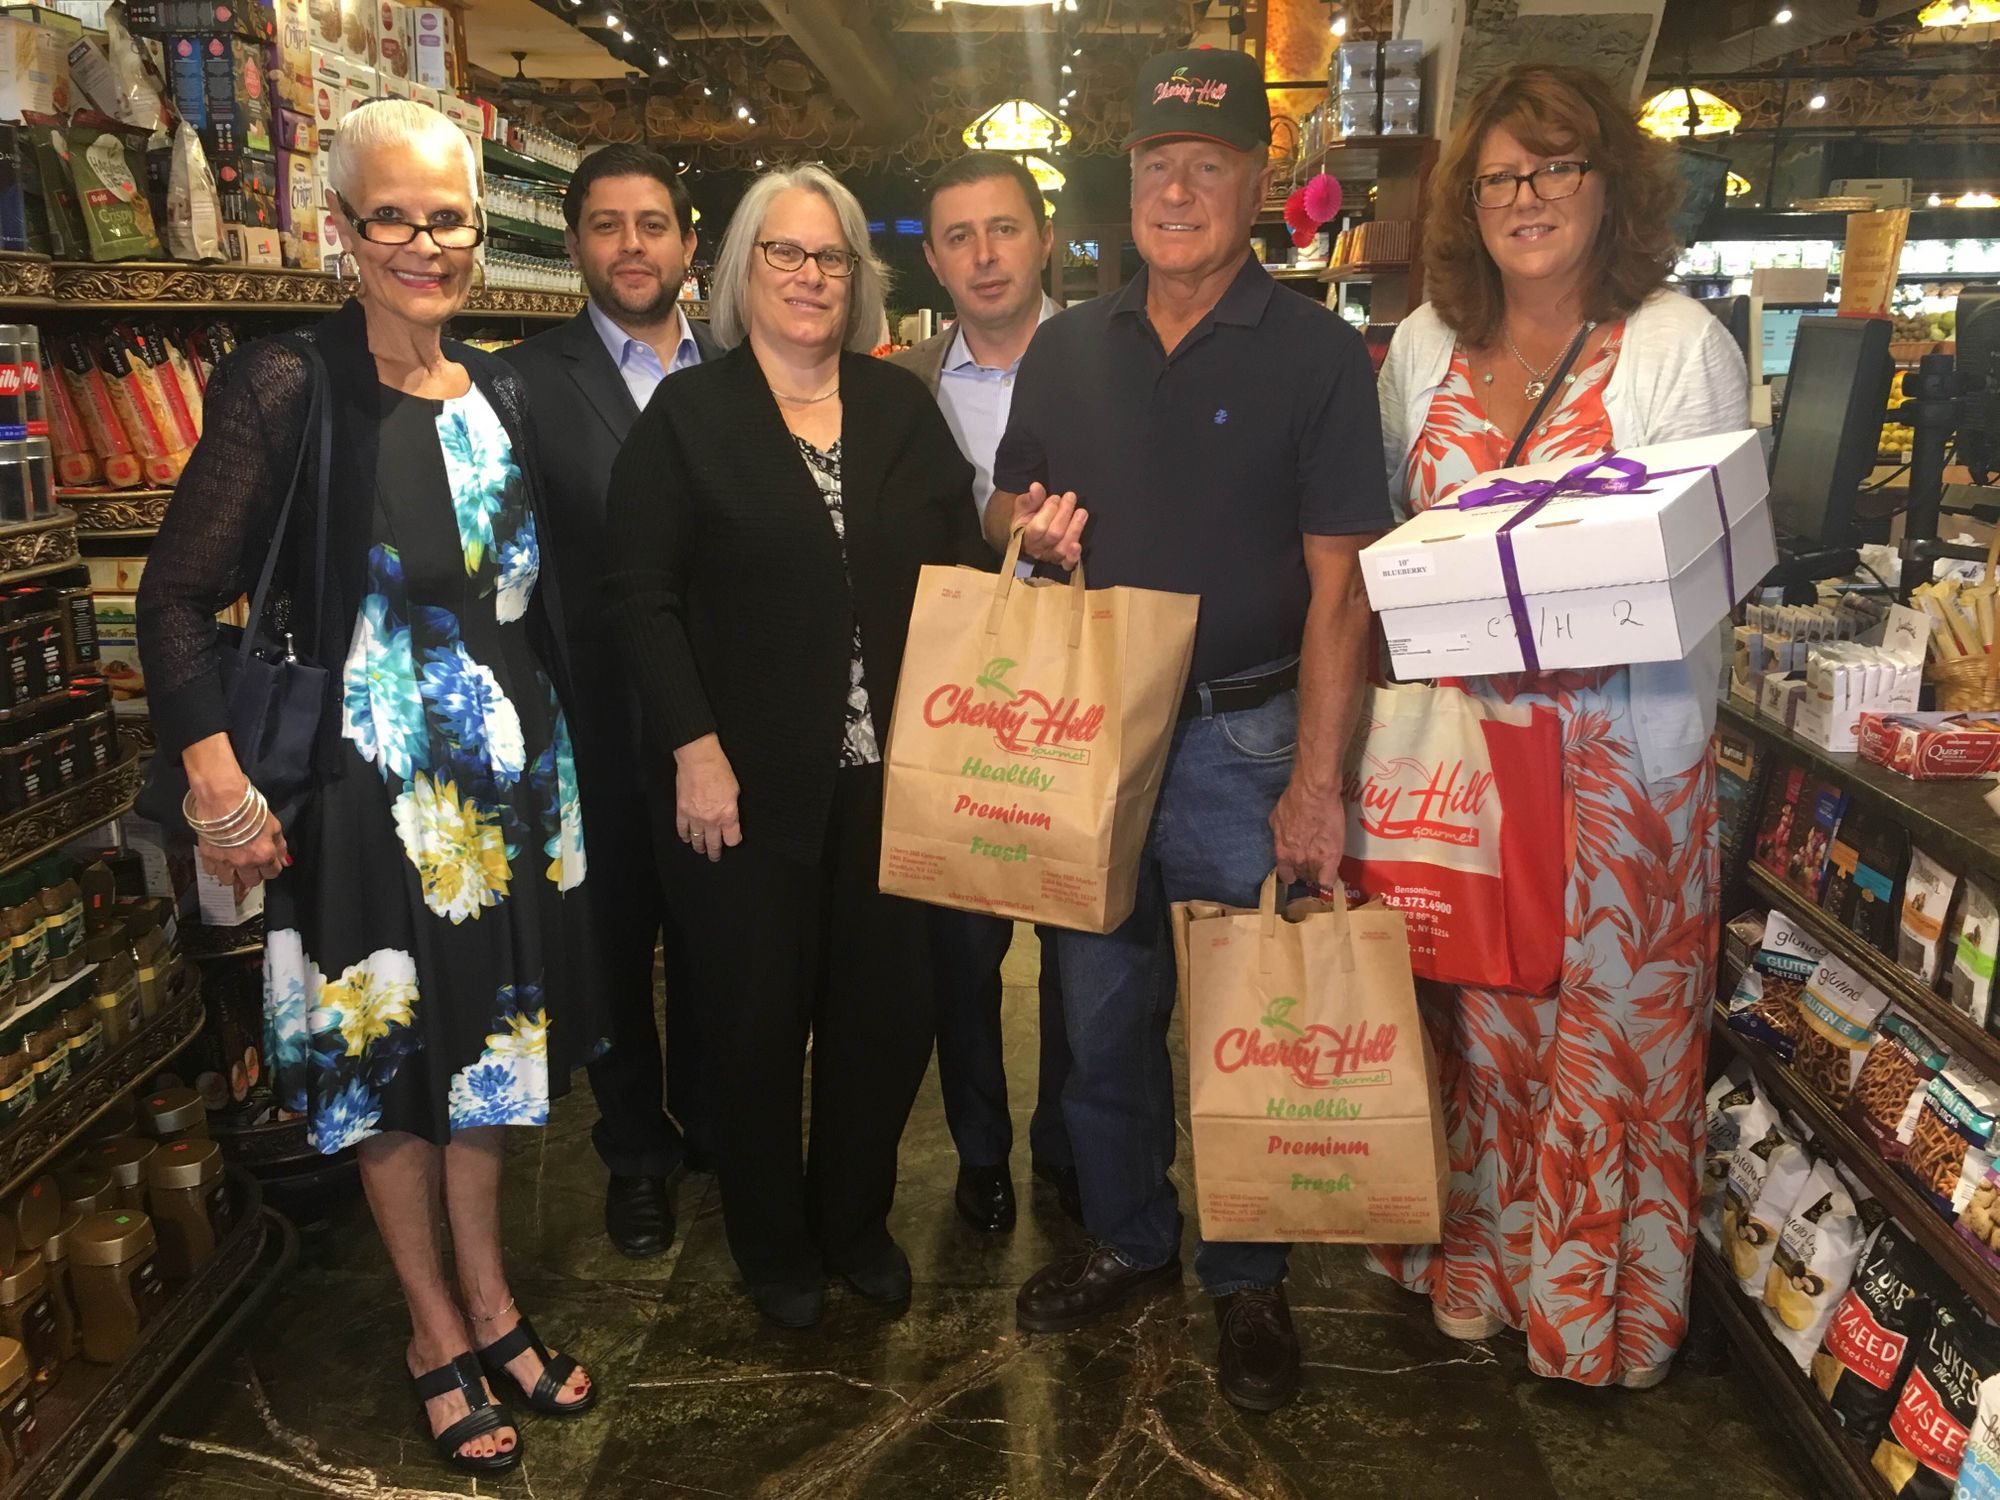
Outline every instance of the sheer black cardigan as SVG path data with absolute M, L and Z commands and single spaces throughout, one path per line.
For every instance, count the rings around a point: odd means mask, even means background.
M 170 755 L 227 728 L 215 616 L 255 584 L 303 441 L 309 398 L 309 363 L 283 339 L 264 339 L 248 345 L 222 361 L 205 392 L 203 436 L 191 456 L 147 559 L 137 603 L 138 644 L 159 750 Z M 310 619 L 317 506 L 311 459 L 287 528 L 266 619 L 271 630 L 293 632 L 298 652 L 329 670 L 318 770 L 323 778 L 336 775 L 342 668 L 363 596 L 376 499 L 378 437 L 385 393 L 368 347 L 365 311 L 356 299 L 301 334 L 313 342 L 327 367 L 334 419 L 326 589 L 317 619 Z M 540 577 L 525 621 L 534 647 L 564 706 L 573 702 L 567 654 L 555 621 L 561 618 L 549 520 L 539 478 L 524 384 L 510 366 L 483 351 L 446 339 L 445 357 L 464 366 L 501 421 L 526 484 L 542 553 Z

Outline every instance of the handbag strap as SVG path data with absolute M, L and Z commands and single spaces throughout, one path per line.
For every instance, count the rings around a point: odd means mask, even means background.
M 1531 434 L 1563 386 L 1564 381 L 1596 324 L 1586 321 L 1580 327 L 1565 352 L 1559 365 L 1546 384 L 1540 398 L 1514 440 L 1501 467 L 1510 468 L 1517 464 Z
M 250 657 L 254 654 L 259 628 L 282 551 L 292 510 L 313 444 L 315 417 L 318 427 L 317 514 L 313 600 L 315 626 L 323 614 L 329 509 L 332 437 L 332 408 L 326 392 L 328 380 L 321 355 L 308 340 L 288 335 L 280 335 L 302 352 L 308 366 L 309 395 L 308 408 L 291 479 L 252 595 L 247 627 L 238 650 L 238 671 L 229 693 L 240 691 Z

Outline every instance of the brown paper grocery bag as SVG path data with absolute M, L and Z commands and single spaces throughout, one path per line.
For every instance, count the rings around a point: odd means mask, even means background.
M 1015 578 L 1022 536 L 1017 530 L 998 576 L 965 567 L 926 566 L 920 573 L 886 755 L 884 820 L 879 880 L 883 893 L 1094 933 L 1110 932 L 1130 914 L 1136 894 L 1137 864 L 1154 808 L 1192 657 L 1197 598 L 1129 587 L 1087 590 L 1081 565 L 1066 583 Z
M 1172 924 L 1189 1052 L 1190 1109 L 1201 1233 L 1213 1241 L 1433 1243 L 1438 1240 L 1448 1168 L 1435 1062 L 1418 1015 L 1404 916 L 1378 899 L 1349 910 L 1342 899 L 1299 901 L 1278 913 L 1276 873 L 1264 884 L 1256 911 L 1200 902 L 1175 904 Z

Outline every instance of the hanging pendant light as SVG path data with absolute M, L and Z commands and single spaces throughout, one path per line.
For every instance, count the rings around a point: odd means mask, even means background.
M 1741 122 L 1740 111 L 1723 99 L 1703 89 L 1685 86 L 1662 91 L 1646 101 L 1637 118 L 1641 128 L 1658 137 L 1669 140 L 1683 138 L 1689 135 L 1704 136 L 1732 133 Z
M 2000 23 L 2000 0 L 1934 0 L 1919 12 L 1918 22 L 1925 27 L 1937 28 Z
M 1726 176 L 1725 189 L 1725 198 L 1734 198 L 1747 195 L 1753 191 L 1752 183 L 1746 178 L 1731 170 Z
M 979 116 L 964 129 L 962 137 L 966 145 L 974 149 L 1013 153 L 1052 151 L 1059 149 L 1070 141 L 1072 133 L 1067 123 L 1031 101 L 1014 99 L 997 104 Z

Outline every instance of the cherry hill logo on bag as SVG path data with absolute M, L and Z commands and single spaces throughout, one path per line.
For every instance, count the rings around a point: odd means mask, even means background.
M 1299 1003 L 1293 996 L 1271 998 L 1257 1028 L 1228 1028 L 1217 1039 L 1213 1055 L 1217 1070 L 1228 1075 L 1246 1068 L 1272 1068 L 1289 1072 L 1300 1086 L 1312 1089 L 1382 1085 L 1391 1081 L 1387 1065 L 1395 1053 L 1398 1028 L 1393 1024 L 1352 1023 L 1337 1029 L 1316 1023 L 1303 1030 L 1286 1019 Z M 1285 1034 L 1267 1041 L 1264 1029 Z
M 998 748 L 1009 754 L 1048 757 L 1084 765 L 1090 758 L 1086 746 L 1096 739 L 1106 718 L 1103 704 L 1085 705 L 1080 698 L 1060 697 L 1052 701 L 1033 689 L 1015 689 L 1005 679 L 1017 664 L 1004 656 L 989 659 L 975 676 L 972 687 L 949 683 L 936 688 L 924 699 L 923 716 L 927 726 L 940 729 L 955 725 L 991 729 Z
M 1495 778 L 1490 771 L 1468 772 L 1462 759 L 1434 765 L 1406 757 L 1383 762 L 1367 756 L 1365 779 L 1356 768 L 1346 774 L 1343 791 L 1348 805 L 1357 809 L 1364 832 L 1382 840 L 1432 840 L 1476 849 L 1481 843 L 1482 831 L 1477 821 L 1487 806 Z

